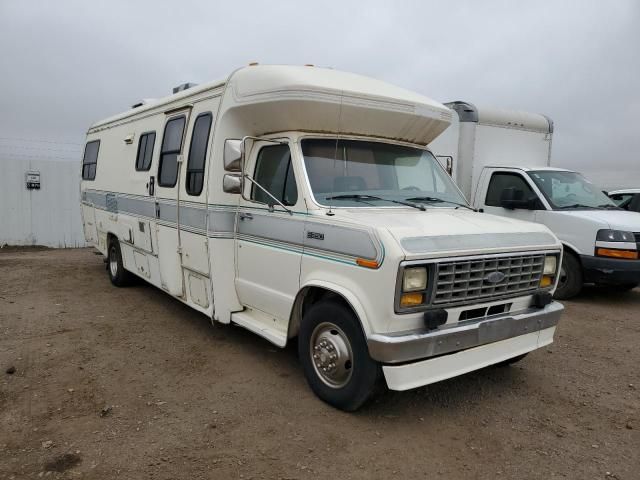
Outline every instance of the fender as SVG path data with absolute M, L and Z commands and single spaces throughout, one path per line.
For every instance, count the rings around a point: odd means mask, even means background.
M 364 309 L 361 303 L 355 294 L 342 286 L 331 282 L 316 279 L 312 279 L 301 285 L 296 297 L 290 317 L 288 329 L 289 333 L 292 334 L 292 326 L 297 330 L 297 325 L 292 324 L 295 320 L 295 311 L 298 304 L 301 293 L 306 289 L 310 287 L 316 287 L 331 291 L 343 297 L 352 308 L 358 318 L 365 336 L 367 338 L 371 335 L 372 330 Z

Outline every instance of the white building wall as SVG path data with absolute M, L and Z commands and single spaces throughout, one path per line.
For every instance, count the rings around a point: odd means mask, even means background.
M 85 243 L 81 220 L 79 193 L 80 160 L 61 160 L 11 159 L 7 153 L 0 158 L 0 245 L 40 245 L 58 248 L 83 247 Z M 40 190 L 27 190 L 26 185 L 25 173 L 30 170 L 40 171 L 41 186 Z

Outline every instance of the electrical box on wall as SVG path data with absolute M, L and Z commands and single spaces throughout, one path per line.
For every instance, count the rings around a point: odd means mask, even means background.
M 41 185 L 40 180 L 40 171 L 27 171 L 25 175 L 26 183 L 26 188 L 29 190 L 39 190 Z

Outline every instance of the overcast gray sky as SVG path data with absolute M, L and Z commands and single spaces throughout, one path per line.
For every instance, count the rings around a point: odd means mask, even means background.
M 545 113 L 555 121 L 552 164 L 583 171 L 603 186 L 640 186 L 640 1 L 420 1 L 313 2 L 293 1 L 251 2 L 183 1 L 54 1 L 0 0 L 0 153 L 59 156 L 76 155 L 88 125 L 99 119 L 121 111 L 142 98 L 165 96 L 175 85 L 187 81 L 203 82 L 226 76 L 230 71 L 249 62 L 322 65 L 376 77 L 416 91 L 440 101 L 465 100 L 475 103 Z M 38 140 L 25 143 L 22 138 Z

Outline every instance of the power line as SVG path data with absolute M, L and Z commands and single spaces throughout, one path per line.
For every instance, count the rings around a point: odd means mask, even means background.
M 68 156 L 48 156 L 36 154 L 20 154 L 8 152 L 0 152 L 0 156 L 7 157 L 5 158 L 17 157 L 35 159 L 58 159 L 67 160 L 80 161 L 80 157 Z M 0 161 L 2 160 L 0 157 Z
M 6 145 L 0 144 L 0 149 L 6 148 L 7 149 L 30 150 L 41 150 L 54 152 L 59 153 L 67 152 L 72 153 L 77 153 L 83 150 L 79 147 L 73 150 L 69 149 L 61 149 L 54 147 L 39 147 L 35 146 L 13 145 Z
M 41 143 L 68 145 L 84 146 L 83 144 L 70 142 L 62 142 L 46 140 L 34 139 L 15 137 L 0 137 L 0 140 L 19 141 L 23 141 Z

